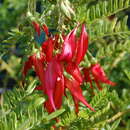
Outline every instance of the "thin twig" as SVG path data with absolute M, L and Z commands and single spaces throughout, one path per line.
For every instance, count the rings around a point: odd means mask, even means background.
M 107 123 L 109 123 L 114 122 L 114 121 L 122 116 L 127 113 L 130 113 L 130 109 L 128 109 L 122 112 L 119 112 L 115 115 L 109 119 L 108 118 Z

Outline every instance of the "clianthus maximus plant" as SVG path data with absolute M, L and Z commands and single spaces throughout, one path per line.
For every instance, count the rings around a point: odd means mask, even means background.
M 33 67 L 40 81 L 40 85 L 35 88 L 35 89 L 43 91 L 43 94 L 47 94 L 48 98 L 44 104 L 44 106 L 47 110 L 49 113 L 53 112 L 57 109 L 60 109 L 62 105 L 62 97 L 66 95 L 66 90 L 67 88 L 70 92 L 73 98 L 75 105 L 75 111 L 78 112 L 78 106 L 79 102 L 81 102 L 92 111 L 95 111 L 93 107 L 86 101 L 82 93 L 82 89 L 81 85 L 85 82 L 90 82 L 90 86 L 93 90 L 92 83 L 93 80 L 96 84 L 99 90 L 103 90 L 100 84 L 100 82 L 113 86 L 117 85 L 115 83 L 109 80 L 100 64 L 98 63 L 92 64 L 89 68 L 85 67 L 80 67 L 80 63 L 84 60 L 84 57 L 87 52 L 88 46 L 88 41 L 89 37 L 86 31 L 85 23 L 79 24 L 70 32 L 66 35 L 62 35 L 61 37 L 57 34 L 53 36 L 49 35 L 49 31 L 47 26 L 46 25 L 42 25 L 42 27 L 37 23 L 34 20 L 32 23 L 36 32 L 39 37 L 41 32 L 41 28 L 46 34 L 47 38 L 48 39 L 43 42 L 41 47 L 40 47 L 38 52 L 31 55 L 25 63 L 23 70 L 23 76 L 25 77 L 29 69 Z M 82 25 L 80 35 L 78 38 L 76 35 L 77 29 Z
M 0 129 L 5 130 L 33 129 L 38 130 L 44 130 L 57 129 L 74 130 L 100 129 L 107 130 L 113 130 L 117 128 L 130 130 L 130 88 L 130 41 L 129 36 L 130 32 L 127 26 L 127 10 L 130 6 L 130 0 L 84 0 L 28 0 L 28 9 L 26 17 L 21 17 L 21 22 L 19 19 L 18 27 L 10 32 L 11 35 L 5 43 L 13 43 L 6 46 L 4 45 L 0 50 L 5 53 L 11 51 L 16 55 L 7 55 L 8 61 L 6 65 L 2 60 L 2 69 L 4 65 L 8 72 L 14 76 L 19 85 L 12 90 L 4 94 L 4 101 L 2 106 L 0 109 Z M 36 12 L 36 2 L 40 2 L 42 7 L 40 13 Z M 22 80 L 21 78 L 19 71 L 22 72 Z M 32 74 L 35 70 L 35 76 Z M 24 86 L 21 85 L 21 79 Z M 22 64 L 20 67 L 20 61 Z

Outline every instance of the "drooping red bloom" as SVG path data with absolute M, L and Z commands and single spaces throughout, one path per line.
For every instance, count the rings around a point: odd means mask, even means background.
M 39 79 L 41 82 L 41 84 L 44 80 L 44 69 L 43 65 L 44 57 L 41 52 L 39 57 L 35 54 L 33 54 L 33 55 L 29 57 L 28 61 L 26 61 L 23 69 L 23 76 L 26 76 L 27 72 L 32 68 L 33 65 L 34 67 L 34 69 L 36 73 L 39 78 Z
M 56 83 L 59 77 L 60 81 L 63 74 L 61 66 L 59 62 L 56 58 L 55 58 L 50 61 L 52 62 L 49 62 L 45 72 L 44 84 L 46 88 L 46 92 L 48 96 L 48 97 L 53 109 L 56 110 L 55 104 L 54 101 L 54 92 L 56 88 Z
M 50 113 L 56 110 L 56 109 L 60 109 L 60 108 L 62 104 L 62 98 L 64 94 L 64 81 L 63 70 L 61 65 L 57 59 L 55 58 L 50 61 L 52 62 L 49 62 L 45 72 L 43 75 L 44 75 L 44 81 L 41 83 L 44 84 L 37 87 L 36 88 L 37 90 L 41 90 L 46 94 L 48 95 L 48 99 L 45 103 L 45 105 L 44 105 L 48 112 Z
M 93 88 L 92 83 L 92 81 L 90 73 L 90 69 L 89 68 L 85 68 L 83 69 L 85 81 L 90 83 L 90 88 Z
M 40 26 L 37 22 L 33 21 L 32 23 L 36 32 L 37 32 L 38 36 L 40 36 Z
M 98 79 L 100 82 L 105 83 L 109 85 L 114 86 L 117 84 L 109 80 L 105 73 L 103 69 L 100 65 L 101 64 L 94 64 L 93 66 L 92 64 L 91 71 L 92 69 L 92 73 L 95 79 Z
M 68 80 L 70 79 L 65 78 L 65 86 L 69 89 L 71 93 L 75 98 L 77 100 L 80 101 L 90 109 L 93 111 L 95 110 L 87 103 L 87 102 L 82 94 L 82 90 L 80 86 L 80 83 L 74 79 L 72 80 Z M 77 105 L 77 101 L 76 102 Z
M 60 77 L 58 77 L 56 83 L 54 92 L 53 96 L 54 102 L 56 109 L 60 109 L 62 105 L 62 100 L 64 93 L 64 76 Z M 54 110 L 54 108 L 52 106 L 50 101 L 48 99 L 45 103 L 45 107 L 49 113 L 53 112 Z
M 100 83 L 104 83 L 109 85 L 114 86 L 117 84 L 109 80 L 105 73 L 103 69 L 100 65 L 101 64 L 92 64 L 94 65 L 90 65 L 92 66 L 88 68 L 84 68 L 83 71 L 85 75 L 85 79 L 87 83 L 88 81 L 90 83 L 90 87 L 93 88 L 92 85 L 92 80 L 94 80 L 99 90 L 102 90 L 102 88 L 100 84 Z

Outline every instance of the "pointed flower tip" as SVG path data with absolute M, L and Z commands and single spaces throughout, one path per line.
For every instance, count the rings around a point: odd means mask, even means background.
M 46 92 L 48 96 L 48 98 L 50 102 L 50 104 L 54 110 L 56 110 L 56 106 L 55 99 L 56 99 L 55 94 L 54 96 L 56 90 L 56 86 L 55 86 L 57 82 L 58 77 L 62 75 L 62 71 L 61 64 L 56 60 L 58 59 L 54 58 L 48 63 L 45 73 L 44 78 L 44 83 L 46 90 Z
M 92 108 L 90 105 L 88 108 L 94 112 L 97 112 L 93 109 L 95 108 Z
M 82 33 L 87 33 L 86 30 L 86 26 L 84 22 L 82 25 Z
M 96 112 L 93 107 L 91 107 L 90 103 L 89 105 L 86 101 L 82 103 L 85 105 L 91 110 L 95 112 Z
M 75 42 L 76 38 L 76 34 L 77 28 L 76 26 L 65 38 L 64 40 L 63 47 L 60 58 L 60 60 L 72 61 L 73 56 L 76 48 Z
M 109 80 L 108 83 L 108 84 L 112 86 L 116 86 L 118 84 Z
M 97 63 L 97 64 L 92 65 L 91 69 L 92 71 L 92 73 L 96 80 L 98 80 L 103 83 L 110 84 L 108 85 L 115 86 L 116 84 L 116 83 L 109 80 L 106 74 L 103 69 L 100 65 L 100 64 Z
M 87 104 L 89 103 L 85 100 L 85 98 L 82 93 L 82 90 L 78 81 L 74 79 L 75 80 L 68 80 L 66 77 L 65 80 L 65 84 L 67 88 L 68 88 L 75 99 L 81 102 L 87 107 L 91 110 L 94 111 L 96 111 L 89 105 L 91 104 Z
M 56 107 L 54 102 L 53 95 L 51 94 L 47 95 L 49 96 L 49 99 L 53 109 L 55 110 L 53 111 L 56 111 Z

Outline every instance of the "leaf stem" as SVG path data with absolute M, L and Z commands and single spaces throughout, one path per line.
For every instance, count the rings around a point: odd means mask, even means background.
M 108 118 L 107 123 L 109 123 L 113 122 L 122 116 L 127 113 L 130 113 L 130 109 L 128 109 L 122 112 L 119 112 L 109 119 Z

